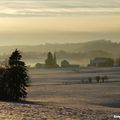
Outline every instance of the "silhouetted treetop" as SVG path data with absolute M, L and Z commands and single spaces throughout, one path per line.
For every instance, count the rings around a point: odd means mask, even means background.
M 22 56 L 18 50 L 16 49 L 9 58 L 9 65 L 12 66 L 17 66 L 21 65 L 24 66 L 26 64 L 22 61 L 21 60 Z

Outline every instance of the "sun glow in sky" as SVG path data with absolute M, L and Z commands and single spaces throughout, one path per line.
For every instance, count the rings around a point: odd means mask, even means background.
M 32 45 L 48 43 L 80 42 L 91 41 L 89 40 L 109 39 L 113 41 L 120 42 L 120 0 L 85 0 L 0 0 L 0 28 L 1 26 L 0 33 L 0 45 L 5 45 L 28 44 Z

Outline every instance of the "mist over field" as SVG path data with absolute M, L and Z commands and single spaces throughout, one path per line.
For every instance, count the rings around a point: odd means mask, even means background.
M 37 45 L 29 46 L 31 45 L 15 46 L 2 46 L 0 47 L 2 51 L 0 54 L 0 60 L 3 61 L 9 56 L 10 52 L 11 52 L 15 49 L 18 48 L 21 52 L 23 56 L 23 59 L 26 61 L 27 65 L 31 65 L 33 66 L 37 63 L 44 63 L 47 56 L 47 54 L 50 50 L 53 54 L 55 52 L 57 57 L 57 61 L 59 65 L 60 64 L 62 60 L 66 59 L 67 60 L 71 62 L 69 63 L 75 64 L 84 65 L 86 66 L 90 61 L 90 60 L 95 58 L 96 57 L 106 57 L 115 59 L 119 57 L 120 57 L 120 43 L 117 43 L 106 40 L 95 40 L 97 41 L 93 41 L 81 43 L 74 43 L 56 44 L 50 44 L 52 43 L 41 45 Z

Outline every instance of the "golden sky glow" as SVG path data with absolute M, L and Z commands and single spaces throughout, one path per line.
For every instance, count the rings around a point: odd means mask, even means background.
M 92 40 L 107 39 L 117 42 L 120 42 L 120 0 L 60 0 L 62 1 L 56 0 L 21 0 L 17 0 L 13 1 L 7 0 L 0 0 L 0 28 L 1 26 L 0 33 L 0 45 L 5 45 L 28 44 L 32 45 L 48 43 L 53 43 L 76 42 L 83 42 Z
M 110 16 L 94 16 L 86 15 L 88 16 L 71 17 L 58 17 L 52 18 L 54 17 L 35 18 L 1 18 L 0 21 L 0 25 L 2 29 L 0 29 L 0 33 L 4 33 L 8 32 L 12 33 L 21 32 L 36 32 L 59 31 L 64 31 L 89 32 L 109 32 L 109 31 L 113 32 L 120 31 L 120 16 L 114 16 L 116 15 Z

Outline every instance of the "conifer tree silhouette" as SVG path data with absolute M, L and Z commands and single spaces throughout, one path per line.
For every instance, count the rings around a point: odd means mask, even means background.
M 27 87 L 29 86 L 29 77 L 27 73 L 27 67 L 26 67 L 24 62 L 22 60 L 21 61 L 22 57 L 19 51 L 16 49 L 12 54 L 9 59 L 8 63 L 9 67 L 6 70 L 3 77 L 4 78 L 4 82 L 2 82 L 4 87 L 3 92 L 4 93 L 3 98 L 7 100 L 17 101 L 23 99 L 21 98 L 26 98 L 27 95 L 26 88 Z

